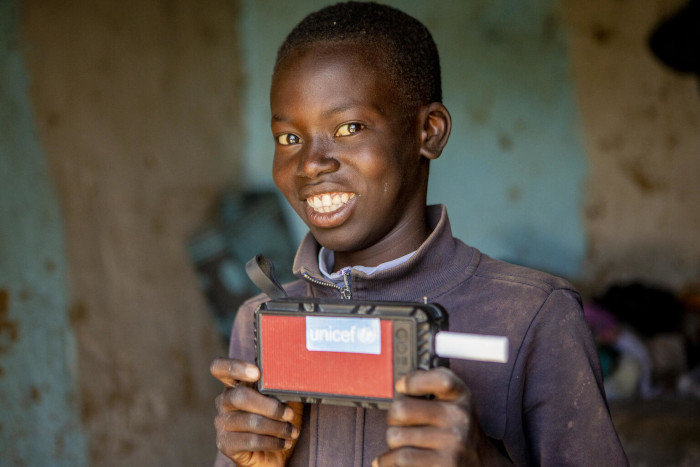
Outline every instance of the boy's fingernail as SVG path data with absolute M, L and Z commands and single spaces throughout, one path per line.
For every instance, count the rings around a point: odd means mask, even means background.
M 283 420 L 287 421 L 291 421 L 294 417 L 294 413 L 292 409 L 289 407 L 287 407 L 284 411 L 283 416 Z
M 254 379 L 258 378 L 259 374 L 259 372 L 257 368 L 253 367 L 247 367 L 245 371 L 246 376 L 252 379 Z
M 288 449 L 292 447 L 292 440 L 285 440 L 284 449 Z
M 397 381 L 395 385 L 396 392 L 405 393 L 406 390 L 405 377 L 403 377 Z
M 293 439 L 297 439 L 300 433 L 300 431 L 295 425 L 292 430 L 291 436 Z

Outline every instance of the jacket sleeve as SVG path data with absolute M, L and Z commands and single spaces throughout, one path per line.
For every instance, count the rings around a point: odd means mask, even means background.
M 515 395 L 522 404 L 522 425 L 529 449 L 528 464 L 545 466 L 590 465 L 624 466 L 628 463 L 612 422 L 605 397 L 597 351 L 588 325 L 584 317 L 577 294 L 567 289 L 557 289 L 551 293 L 535 316 L 527 333 L 516 366 L 516 374 L 520 375 Z
M 252 299 L 242 305 L 237 313 L 232 330 L 229 348 L 229 357 L 251 363 L 255 363 L 254 330 L 254 312 L 262 300 Z

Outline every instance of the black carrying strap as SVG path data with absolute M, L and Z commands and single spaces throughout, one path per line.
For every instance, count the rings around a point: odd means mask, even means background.
M 274 273 L 274 263 L 263 255 L 259 254 L 247 262 L 245 268 L 247 275 L 258 288 L 272 299 L 277 299 L 287 297 L 287 294 L 277 280 Z

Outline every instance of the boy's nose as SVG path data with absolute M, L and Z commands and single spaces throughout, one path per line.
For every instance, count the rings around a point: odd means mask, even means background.
M 339 167 L 339 163 L 336 159 L 332 157 L 331 152 L 325 144 L 317 144 L 307 144 L 304 149 L 300 152 L 300 159 L 297 168 L 297 176 L 313 179 L 323 174 L 336 171 Z

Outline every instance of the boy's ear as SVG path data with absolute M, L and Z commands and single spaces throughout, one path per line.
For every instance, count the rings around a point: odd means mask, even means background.
M 447 143 L 451 129 L 451 117 L 446 107 L 442 103 L 434 102 L 420 108 L 419 114 L 421 129 L 421 140 L 420 155 L 430 160 L 437 159 Z

